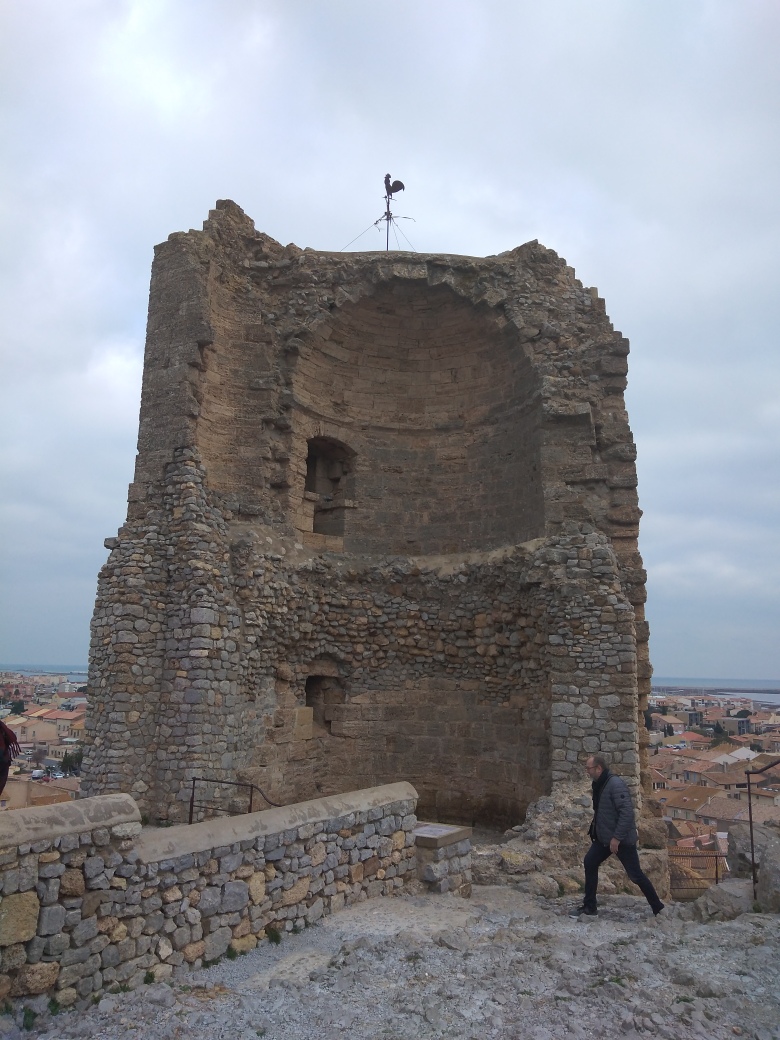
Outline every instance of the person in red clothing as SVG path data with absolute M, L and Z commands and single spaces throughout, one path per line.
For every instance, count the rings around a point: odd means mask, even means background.
M 1 794 L 7 782 L 10 766 L 14 757 L 20 753 L 20 748 L 15 733 L 4 723 L 0 720 L 0 794 Z

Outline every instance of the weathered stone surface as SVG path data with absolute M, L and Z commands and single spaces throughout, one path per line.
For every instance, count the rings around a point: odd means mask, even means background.
M 60 966 L 55 962 L 26 965 L 20 969 L 12 982 L 10 993 L 11 996 L 35 995 L 44 993 L 55 985 L 60 971 Z
M 266 888 L 266 880 L 263 873 L 258 872 L 253 874 L 249 881 L 249 895 L 253 904 L 257 904 L 262 903 L 265 898 Z
M 662 819 L 647 816 L 638 820 L 638 824 L 639 844 L 641 848 L 648 849 L 665 849 L 668 843 L 668 839 L 666 825 Z
M 729 827 L 728 838 L 728 864 L 733 877 L 752 878 L 752 866 L 750 832 L 749 823 L 732 822 Z M 760 864 L 764 850 L 770 845 L 780 842 L 780 828 L 754 824 L 753 831 L 753 844 L 756 866 Z
M 72 987 L 67 987 L 62 989 L 58 990 L 56 998 L 61 1007 L 71 1007 L 78 999 L 78 993 L 76 989 Z
M 701 921 L 728 921 L 753 910 L 752 883 L 745 879 L 733 879 L 712 886 L 694 902 L 684 907 L 682 911 L 683 916 Z
M 301 877 L 291 888 L 282 891 L 282 899 L 281 901 L 283 906 L 290 906 L 299 902 L 305 898 L 308 893 L 310 885 L 310 878 L 306 877 Z
M 214 886 L 209 886 L 201 891 L 198 907 L 202 917 L 208 917 L 219 911 L 222 900 L 222 893 L 221 889 Z
M 756 893 L 758 903 L 762 911 L 766 913 L 780 913 L 780 841 L 772 843 L 767 843 L 764 848 L 760 860 Z
M 92 798 L 84 797 L 74 801 L 32 807 L 8 813 L 0 813 L 0 849 L 44 840 L 49 842 L 61 836 L 76 837 L 76 848 L 79 833 L 91 833 L 93 827 L 107 826 L 140 820 L 140 811 L 131 797 L 126 794 L 114 793 L 104 797 Z
M 0 947 L 8 946 L 31 939 L 36 933 L 40 904 L 37 894 L 32 891 L 22 892 L 5 896 L 0 903 Z
M 208 960 L 213 960 L 223 955 L 227 949 L 232 939 L 232 933 L 230 927 L 222 927 L 207 935 L 204 941 L 204 946 L 203 957 Z
M 76 897 L 84 894 L 85 890 L 85 883 L 83 871 L 75 869 L 66 869 L 60 878 L 60 895 L 64 897 Z
M 256 936 L 249 934 L 238 938 L 233 938 L 230 943 L 230 947 L 240 954 L 248 952 L 256 947 L 258 941 Z
M 500 853 L 501 867 L 507 874 L 511 875 L 526 874 L 540 870 L 540 862 L 538 858 L 531 853 L 526 851 L 519 851 L 512 849 L 508 849 Z
M 221 913 L 228 913 L 242 910 L 248 903 L 250 898 L 248 885 L 242 881 L 233 881 L 225 883 L 220 910 Z
M 203 940 L 199 940 L 199 941 L 188 944 L 181 951 L 187 963 L 192 963 L 204 956 L 205 944 Z
M 21 966 L 27 961 L 27 952 L 24 944 L 15 944 L 4 949 L 2 955 L 2 966 L 5 972 L 17 970 Z
M 65 923 L 66 915 L 66 911 L 64 907 L 60 905 L 42 907 L 39 914 L 38 927 L 38 933 L 43 936 L 55 935 L 61 931 Z
M 172 236 L 155 251 L 137 459 L 127 519 L 100 576 L 93 626 L 84 791 L 132 790 L 146 810 L 176 822 L 184 819 L 192 774 L 253 782 L 274 802 L 296 802 L 314 790 L 357 790 L 406 775 L 421 777 L 420 799 L 436 820 L 468 816 L 515 825 L 530 802 L 580 774 L 584 753 L 602 748 L 636 789 L 640 772 L 637 728 L 649 686 L 643 572 L 637 548 L 636 454 L 623 399 L 628 342 L 610 325 L 602 302 L 558 256 L 535 241 L 495 257 L 316 253 L 273 242 L 232 202 L 220 201 L 201 230 Z M 223 809 L 247 794 L 217 789 Z M 154 718 L 145 708 L 154 689 Z
M 97 918 L 93 916 L 82 921 L 74 928 L 71 934 L 71 940 L 74 946 L 79 947 L 95 937 L 98 933 Z
M 40 997 L 24 995 L 17 1004 L 40 1013 L 30 1035 L 124 1037 L 130 1034 L 153 1038 L 175 1033 L 253 1037 L 259 1032 L 296 1036 L 337 1032 L 367 1040 L 386 1040 L 387 1036 L 519 1036 L 542 1040 L 603 1036 L 691 1040 L 707 1036 L 770 1038 L 778 1031 L 777 958 L 780 915 L 749 912 L 726 922 L 710 917 L 691 926 L 686 917 L 693 907 L 670 903 L 660 918 L 653 918 L 643 899 L 622 894 L 602 897 L 596 921 L 573 920 L 567 915 L 582 897 L 546 899 L 505 886 L 483 888 L 470 906 L 441 896 L 360 903 L 330 927 L 308 929 L 277 949 L 262 942 L 259 964 L 221 962 L 198 981 L 182 978 L 150 1001 L 147 971 L 158 981 L 189 967 L 184 958 L 153 965 L 147 952 L 127 961 L 121 980 L 114 969 L 82 964 L 83 976 Z M 47 1017 L 49 993 L 67 1007 L 82 999 L 77 1015 Z M 0 1031 L 18 1039 L 19 1022 L 6 1015 Z M 122 986 L 134 992 L 104 992 Z

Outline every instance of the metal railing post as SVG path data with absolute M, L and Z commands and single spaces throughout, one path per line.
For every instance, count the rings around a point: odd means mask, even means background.
M 747 779 L 748 805 L 749 815 L 749 823 L 751 850 L 751 868 L 752 876 L 753 896 L 754 902 L 757 898 L 757 872 L 755 858 L 754 827 L 752 808 L 752 800 L 751 777 L 754 775 L 759 775 L 780 764 L 780 759 L 768 764 L 760 769 L 754 770 L 747 769 L 745 772 Z
M 746 769 L 748 798 L 749 820 L 749 825 L 751 852 L 751 866 L 752 880 L 753 900 L 755 901 L 757 897 L 757 874 L 755 858 L 754 829 L 752 806 L 751 775 L 751 771 Z
M 250 815 L 253 811 L 253 803 L 254 785 L 250 785 L 249 806 L 248 811 Z

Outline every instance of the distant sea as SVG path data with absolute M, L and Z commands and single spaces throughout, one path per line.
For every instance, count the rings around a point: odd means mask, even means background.
M 0 663 L 0 672 L 13 672 L 25 675 L 40 675 L 63 676 L 65 681 L 83 685 L 87 679 L 88 670 L 86 665 L 32 664 L 12 664 Z
M 697 677 L 671 677 L 654 675 L 652 679 L 652 687 L 675 687 L 691 689 L 710 689 L 719 691 L 714 695 L 723 696 L 744 696 L 763 703 L 780 704 L 780 680 L 756 680 L 701 678 Z

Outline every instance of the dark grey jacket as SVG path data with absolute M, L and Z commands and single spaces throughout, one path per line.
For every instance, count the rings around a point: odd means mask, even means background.
M 595 822 L 596 840 L 606 846 L 614 836 L 621 843 L 636 844 L 638 840 L 633 803 L 628 789 L 621 777 L 611 774 L 601 792 Z

